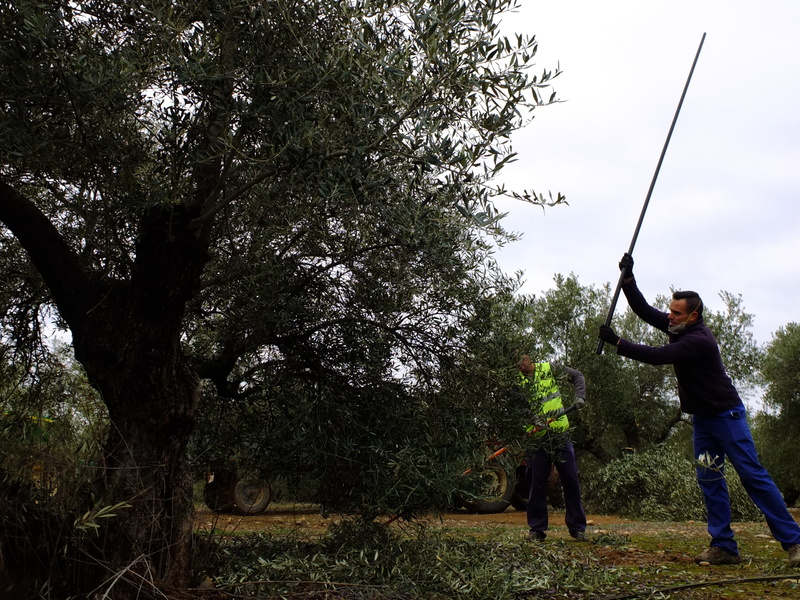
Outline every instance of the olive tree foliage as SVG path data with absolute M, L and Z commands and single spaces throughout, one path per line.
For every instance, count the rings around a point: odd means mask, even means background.
M 127 504 L 81 551 L 92 556 L 80 574 L 85 588 L 107 582 L 122 599 L 127 581 L 141 593 L 142 582 L 188 584 L 191 534 L 191 475 L 186 448 L 206 397 L 219 417 L 257 407 L 251 418 L 292 433 L 290 455 L 314 466 L 322 497 L 335 507 L 351 509 L 373 491 L 368 513 L 399 503 L 398 496 L 421 496 L 415 483 L 389 495 L 409 472 L 419 482 L 436 453 L 468 429 L 475 397 L 469 381 L 445 387 L 436 378 L 466 346 L 463 331 L 487 297 L 505 294 L 514 286 L 491 265 L 489 241 L 508 239 L 492 206 L 492 179 L 513 156 L 508 136 L 531 118 L 531 109 L 555 100 L 547 88 L 554 72 L 531 73 L 537 42 L 530 36 L 503 38 L 498 33 L 499 16 L 517 5 L 514 0 L 447 1 L 313 0 L 186 0 L 40 2 L 0 2 L 0 257 L 3 262 L 4 327 L 20 346 L 36 341 L 48 312 L 71 334 L 75 355 L 104 403 L 110 421 L 99 475 L 75 511 Z M 516 198 L 535 203 L 561 202 L 524 190 Z
M 707 512 L 690 458 L 683 449 L 670 443 L 653 446 L 641 452 L 630 454 L 601 466 L 588 474 L 584 469 L 584 478 L 587 483 L 582 490 L 587 506 L 587 510 L 628 516 L 632 518 L 659 521 L 707 520 Z M 726 469 L 725 474 L 730 494 L 732 517 L 734 521 L 761 521 L 765 517 L 749 497 L 734 469 Z
M 493 297 L 482 303 L 476 312 L 473 323 L 466 329 L 465 344 L 466 351 L 442 372 L 440 379 L 445 389 L 452 389 L 459 395 L 475 394 L 472 400 L 481 418 L 473 421 L 473 428 L 482 440 L 512 447 L 518 451 L 507 453 L 513 458 L 531 441 L 525 437 L 525 426 L 531 424 L 532 415 L 527 395 L 519 385 L 519 374 L 518 365 L 523 355 L 538 356 L 527 333 L 530 319 L 529 306 L 530 296 L 506 294 Z M 473 463 L 465 466 L 474 467 L 477 456 L 471 456 Z
M 756 342 L 752 330 L 755 316 L 746 312 L 742 296 L 721 290 L 719 297 L 723 304 L 723 309 L 718 312 L 704 312 L 704 321 L 716 338 L 726 370 L 743 399 L 751 398 L 758 392 L 757 387 L 760 382 L 759 372 L 765 355 L 764 349 Z
M 27 355 L 4 343 L 0 347 L 0 490 L 0 530 L 2 534 L 3 567 L 0 571 L 0 584 L 6 594 L 15 588 L 15 565 L 27 565 L 26 571 L 31 578 L 67 577 L 64 566 L 55 553 L 42 552 L 42 536 L 59 539 L 58 531 L 45 529 L 65 521 L 74 525 L 69 534 L 73 540 L 85 538 L 96 524 L 97 513 L 92 511 L 76 514 L 75 508 L 85 490 L 86 474 L 99 459 L 104 430 L 103 408 L 95 391 L 90 386 L 72 358 L 70 349 L 57 344 L 50 351 Z
M 776 330 L 766 348 L 762 371 L 763 381 L 766 387 L 763 401 L 766 409 L 758 415 L 755 422 L 754 433 L 762 460 L 784 495 L 785 500 L 791 505 L 795 504 L 800 496 L 800 470 L 796 457 L 796 443 L 798 427 L 800 427 L 800 376 L 797 371 L 800 360 L 800 324 L 790 323 Z

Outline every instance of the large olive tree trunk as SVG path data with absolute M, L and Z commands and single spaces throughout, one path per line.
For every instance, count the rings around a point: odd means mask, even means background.
M 109 409 L 111 427 L 105 445 L 105 461 L 96 486 L 100 505 L 108 506 L 124 502 L 128 507 L 115 510 L 116 518 L 104 523 L 95 558 L 100 567 L 90 579 L 95 586 L 129 569 L 132 575 L 121 578 L 136 587 L 165 584 L 182 586 L 188 584 L 191 544 L 192 484 L 187 457 L 187 446 L 198 403 L 198 380 L 177 351 L 177 338 L 172 334 L 173 348 L 161 348 L 150 324 L 139 324 L 121 336 L 124 357 L 116 369 L 99 365 L 97 353 L 91 350 L 88 360 L 82 347 L 91 343 L 76 343 L 76 348 L 87 366 L 87 371 L 104 398 Z
M 192 484 L 186 450 L 197 401 L 195 378 L 174 360 L 148 373 L 163 381 L 159 382 L 145 379 L 136 382 L 125 373 L 110 384 L 120 387 L 114 403 L 120 406 L 112 412 L 111 432 L 105 446 L 106 457 L 101 484 L 103 503 L 109 505 L 124 502 L 131 507 L 115 511 L 118 516 L 105 525 L 97 559 L 104 572 L 97 573 L 100 578 L 115 576 L 124 570 L 131 569 L 135 575 L 125 578 L 138 587 L 143 583 L 137 579 L 142 574 L 154 578 L 153 585 L 187 585 L 189 576 L 191 539 Z
M 107 529 L 101 554 L 111 573 L 130 568 L 134 575 L 127 580 L 137 588 L 142 583 L 136 579 L 141 574 L 155 574 L 154 584 L 187 585 L 189 575 L 191 543 L 192 482 L 187 457 L 187 448 L 199 401 L 199 379 L 186 363 L 180 347 L 180 333 L 185 305 L 196 288 L 206 259 L 206 251 L 185 225 L 184 217 L 174 211 L 157 211 L 143 220 L 131 284 L 108 295 L 73 329 L 76 357 L 84 366 L 91 380 L 102 394 L 109 411 L 111 428 L 106 445 L 106 462 L 102 482 L 107 502 L 130 504 Z

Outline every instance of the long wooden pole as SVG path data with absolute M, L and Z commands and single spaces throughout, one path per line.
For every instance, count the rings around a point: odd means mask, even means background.
M 693 74 L 696 65 L 707 33 L 703 33 L 696 55 L 693 62 L 685 85 L 667 136 L 650 185 L 628 250 L 628 254 L 632 255 L 653 190 L 668 146 Z M 605 324 L 610 326 L 621 289 L 622 284 L 627 274 L 627 270 L 625 269 L 620 272 L 619 279 L 613 296 Z M 604 341 L 600 338 L 597 348 L 597 354 L 602 354 L 604 345 Z

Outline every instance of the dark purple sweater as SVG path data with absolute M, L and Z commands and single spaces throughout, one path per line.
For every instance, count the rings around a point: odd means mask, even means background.
M 669 343 L 660 347 L 637 344 L 621 338 L 618 347 L 617 354 L 653 365 L 672 364 L 676 375 L 682 412 L 706 416 L 720 413 L 741 406 L 742 401 L 724 368 L 716 339 L 703 322 L 701 315 L 697 322 L 679 334 L 670 334 L 668 330 L 669 323 L 668 314 L 649 305 L 632 279 L 621 287 L 633 312 L 647 323 L 669 334 Z

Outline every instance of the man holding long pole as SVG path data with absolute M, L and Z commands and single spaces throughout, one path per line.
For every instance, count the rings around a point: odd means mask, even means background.
M 723 365 L 717 341 L 703 322 L 703 304 L 699 294 L 689 291 L 678 291 L 673 294 L 668 313 L 649 305 L 637 287 L 633 272 L 633 258 L 626 252 L 618 265 L 624 274 L 622 289 L 633 312 L 644 321 L 668 335 L 668 343 L 660 348 L 637 344 L 620 337 L 606 324 L 600 326 L 599 339 L 616 347 L 619 355 L 650 364 L 672 364 L 676 373 L 681 410 L 692 415 L 694 452 L 698 484 L 702 491 L 707 511 L 708 531 L 711 537 L 710 547 L 695 557 L 696 562 L 716 565 L 739 563 L 741 559 L 731 526 L 731 510 L 729 493 L 724 475 L 724 466 L 726 457 L 736 470 L 748 495 L 764 514 L 772 535 L 788 553 L 790 566 L 800 566 L 800 527 L 791 516 L 777 487 L 759 460 L 747 421 L 745 407 Z
M 629 247 L 627 254 L 632 255 L 654 187 L 662 164 L 684 100 L 705 40 L 706 34 L 704 33 L 702 37 L 695 56 L 675 113 L 663 147 L 653 176 Z M 624 270 L 620 275 L 618 283 L 613 294 L 605 324 L 610 325 L 614 314 L 616 303 L 618 299 L 623 279 L 625 276 Z M 598 341 L 597 354 L 602 354 L 603 347 L 604 343 L 602 339 Z

